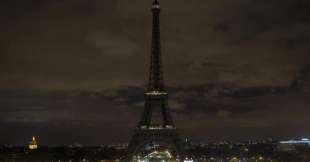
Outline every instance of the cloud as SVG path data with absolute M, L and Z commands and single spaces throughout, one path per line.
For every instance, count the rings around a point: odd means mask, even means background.
M 119 55 L 123 56 L 136 54 L 138 51 L 139 46 L 130 40 L 128 39 L 130 38 L 115 36 L 116 35 L 111 35 L 111 33 L 100 33 L 94 32 L 94 33 L 88 35 L 87 41 L 92 45 L 99 49 L 103 50 L 103 54 L 108 55 L 112 55 L 109 57 L 115 57 L 115 55 Z
M 184 111 L 186 106 L 187 105 L 177 100 L 169 100 L 168 103 L 169 107 L 168 108 L 172 111 L 178 112 L 179 111 Z
M 213 86 L 206 86 L 203 88 L 187 87 L 187 89 L 169 87 L 170 99 L 168 104 L 176 124 L 183 136 L 190 136 L 197 139 L 205 137 L 216 139 L 246 139 L 250 137 L 259 138 L 274 135 L 284 137 L 303 135 L 309 131 L 305 123 L 309 122 L 307 116 L 310 113 L 308 109 L 309 101 L 308 103 L 309 94 L 297 93 L 294 91 L 282 93 L 271 93 L 266 90 L 264 94 L 247 96 L 245 95 L 233 95 L 234 93 L 225 94 L 226 88 L 221 89 Z M 31 127 L 22 135 L 31 136 L 35 132 L 44 138 L 47 134 L 43 131 L 53 134 L 59 134 L 59 131 L 63 131 L 62 137 L 72 141 L 72 139 L 63 128 L 71 127 L 71 133 L 81 131 L 92 132 L 90 136 L 96 141 L 103 141 L 94 134 L 104 134 L 105 130 L 111 130 L 111 134 L 117 134 L 121 131 L 128 131 L 122 135 L 118 136 L 119 140 L 127 140 L 130 136 L 129 132 L 135 127 L 139 120 L 144 108 L 143 99 L 143 89 L 136 87 L 129 87 L 112 94 L 108 91 L 83 91 L 43 92 L 39 93 L 30 91 L 21 93 L 17 91 L 13 93 L 12 91 L 2 92 L 1 96 L 8 96 L 10 100 L 3 99 L 2 104 L 0 123 L 5 126 L 1 129 L 9 129 L 22 127 L 26 128 Z M 216 95 L 208 95 L 208 93 L 213 93 L 212 87 L 219 90 Z M 45 139 L 44 142 L 49 143 L 53 142 L 53 139 Z M 22 139 L 19 135 L 14 135 L 14 141 L 18 138 Z M 74 137 L 80 141 L 86 141 L 81 137 Z M 20 101 L 24 102 L 20 105 L 13 104 Z M 42 103 L 39 107 L 37 103 Z M 5 139 L 8 135 L 3 135 Z
M 151 33 L 151 21 L 150 2 L 137 0 L 130 1 L 122 0 L 117 1 L 107 0 L 77 0 L 57 1 L 49 0 L 33 1 L 1 0 L 0 5 L 0 34 L 0 99 L 1 107 L 0 124 L 5 125 L 2 129 L 8 128 L 12 133 L 6 135 L 14 134 L 11 141 L 23 135 L 31 136 L 31 132 L 48 132 L 62 138 L 61 131 L 66 132 L 66 139 L 70 139 L 68 130 L 73 126 L 72 131 L 77 133 L 93 131 L 94 139 L 101 140 L 107 129 L 116 134 L 134 127 L 143 109 L 143 90 L 148 77 Z M 191 2 L 184 0 L 162 1 L 161 23 L 162 43 L 165 81 L 170 93 L 169 103 L 178 126 L 184 135 L 192 135 L 197 138 L 206 136 L 213 137 L 230 135 L 237 138 L 241 135 L 250 137 L 280 134 L 284 136 L 309 133 L 305 123 L 310 123 L 305 116 L 309 114 L 308 107 L 309 88 L 308 74 L 300 71 L 310 65 L 308 52 L 309 34 L 309 1 L 305 0 L 296 1 L 286 0 L 279 2 L 275 0 L 243 0 L 239 1 L 223 0 L 212 1 L 198 0 Z M 14 133 L 14 128 L 28 131 L 24 134 Z M 127 139 L 129 135 L 124 133 L 117 138 Z M 74 136 L 77 140 L 82 137 Z M 198 135 L 196 130 L 201 130 Z
M 230 116 L 231 114 L 231 112 L 226 110 L 220 110 L 217 112 L 217 116 L 221 118 L 226 118 Z
M 131 86 L 144 85 L 148 69 L 151 33 L 151 14 L 149 10 L 150 6 L 149 2 L 132 1 L 129 8 L 127 1 L 104 1 L 92 0 L 87 2 L 83 1 L 51 1 L 47 0 L 38 2 L 29 0 L 22 3 L 15 1 L 2 1 L 2 12 L 10 18 L 2 20 L 4 25 L 0 31 L 3 35 L 0 44 L 3 48 L 1 54 L 1 69 L 7 70 L 0 70 L 2 89 L 67 89 L 117 89 L 121 86 Z M 230 1 L 224 0 L 213 2 L 200 0 L 190 3 L 186 1 L 176 1 L 162 2 L 162 40 L 165 76 L 169 85 L 191 86 L 217 82 L 227 82 L 245 87 L 260 86 L 285 86 L 291 83 L 296 73 L 304 66 L 309 64 L 307 52 L 308 31 L 307 14 L 305 7 L 309 5 L 307 1 L 296 2 L 289 0 L 283 1 L 280 6 L 276 1 Z

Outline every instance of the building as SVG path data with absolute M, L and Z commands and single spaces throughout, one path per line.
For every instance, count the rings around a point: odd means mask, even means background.
M 134 134 L 128 146 L 128 157 L 124 160 L 125 162 L 132 161 L 132 159 L 136 159 L 138 161 L 157 161 L 154 159 L 165 162 L 176 158 L 182 155 L 183 150 L 181 146 L 181 141 L 179 137 L 178 131 L 171 117 L 167 102 L 168 98 L 168 94 L 165 89 L 163 75 L 160 34 L 160 14 L 161 8 L 158 0 L 154 0 L 151 9 L 153 16 L 152 36 L 150 65 L 150 69 L 148 85 L 145 94 L 145 104 L 144 111 L 140 120 L 134 132 Z M 145 159 L 141 159 L 142 156 Z
M 292 151 L 296 151 L 297 149 L 295 148 L 299 147 L 310 148 L 310 140 L 307 138 L 303 138 L 299 140 L 292 140 L 284 141 L 280 141 L 278 147 L 280 151 L 284 151 L 287 152 Z
M 33 140 L 29 142 L 28 148 L 31 150 L 37 149 L 38 148 L 38 144 L 35 137 L 33 135 L 32 139 Z

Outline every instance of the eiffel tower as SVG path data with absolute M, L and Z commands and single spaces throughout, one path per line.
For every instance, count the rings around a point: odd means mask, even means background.
M 167 105 L 168 94 L 165 90 L 163 77 L 161 55 L 160 32 L 160 20 L 159 22 L 160 6 L 158 0 L 154 0 L 152 7 L 153 18 L 152 35 L 151 59 L 149 79 L 148 85 L 145 94 L 145 107 L 139 123 L 135 130 L 134 135 L 131 140 L 129 144 L 128 151 L 128 156 L 132 156 L 136 154 L 144 148 L 146 144 L 159 143 L 163 143 L 176 155 L 180 155 L 182 151 L 179 137 L 178 132 L 174 124 Z

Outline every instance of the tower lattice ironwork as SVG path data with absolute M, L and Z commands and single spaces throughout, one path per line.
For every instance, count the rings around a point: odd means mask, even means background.
M 153 18 L 152 35 L 151 55 L 150 68 L 149 80 L 146 92 L 145 93 L 145 106 L 139 123 L 135 130 L 134 135 L 131 140 L 129 144 L 128 151 L 128 155 L 131 156 L 135 155 L 137 152 L 141 151 L 146 144 L 155 143 L 163 143 L 169 147 L 176 154 L 180 155 L 182 151 L 179 137 L 178 132 L 174 124 L 167 105 L 168 94 L 165 90 L 163 75 L 161 52 L 160 29 L 160 13 L 161 9 L 158 0 L 154 0 L 152 7 Z

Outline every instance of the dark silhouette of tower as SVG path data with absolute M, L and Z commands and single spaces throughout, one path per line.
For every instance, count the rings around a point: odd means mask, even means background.
M 160 22 L 159 18 L 160 10 L 160 5 L 158 0 L 154 0 L 152 7 L 153 18 L 152 35 L 151 59 L 149 79 L 148 85 L 145 94 L 145 107 L 139 123 L 135 130 L 134 135 L 131 140 L 128 149 L 128 156 L 133 156 L 142 149 L 146 144 L 155 143 L 163 143 L 169 148 L 176 154 L 181 154 L 181 149 L 179 137 L 177 130 L 174 124 L 169 110 L 167 106 L 167 102 L 168 94 L 165 90 L 163 77 L 161 57 L 160 30 Z

